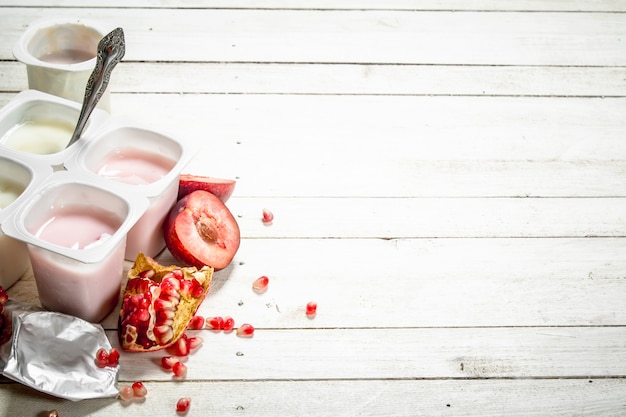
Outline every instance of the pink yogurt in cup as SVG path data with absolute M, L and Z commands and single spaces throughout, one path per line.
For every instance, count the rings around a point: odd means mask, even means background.
M 122 280 L 127 233 L 148 207 L 148 200 L 138 195 L 128 195 L 115 187 L 99 185 L 75 173 L 59 171 L 51 175 L 28 201 L 24 203 L 8 221 L 1 226 L 6 234 L 22 241 L 27 245 L 41 303 L 46 309 L 76 316 L 88 321 L 99 322 L 117 305 Z

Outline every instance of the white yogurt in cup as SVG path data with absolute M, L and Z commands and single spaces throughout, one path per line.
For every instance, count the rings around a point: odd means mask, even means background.
M 46 309 L 76 316 L 91 322 L 101 321 L 117 304 L 122 280 L 127 233 L 145 211 L 148 205 L 148 199 L 137 195 L 128 195 L 113 186 L 99 185 L 77 173 L 59 171 L 51 175 L 28 201 L 24 204 L 2 225 L 2 229 L 7 235 L 26 242 L 41 304 Z
M 77 18 L 57 17 L 48 17 L 31 22 L 18 41 L 14 46 L 13 53 L 16 59 L 26 65 L 29 89 L 34 89 L 65 98 L 77 102 L 82 103 L 88 78 L 92 73 L 96 63 L 97 44 L 109 31 L 100 24 L 95 22 Z M 99 102 L 98 107 L 110 112 L 110 93 L 107 89 Z
M 75 156 L 69 159 L 64 166 L 70 171 L 79 170 L 95 180 L 103 180 L 109 183 L 115 184 L 129 193 L 145 196 L 150 202 L 149 208 L 142 217 L 129 232 L 126 251 L 126 259 L 134 261 L 141 250 L 146 256 L 154 257 L 165 248 L 162 229 L 163 221 L 176 201 L 179 182 L 179 175 L 192 156 L 191 148 L 175 137 L 143 127 L 139 124 L 114 118 L 110 118 L 105 127 L 79 149 Z
M 46 165 L 38 164 L 34 161 L 22 158 L 16 153 L 9 150 L 0 149 L 0 226 L 13 213 L 22 201 L 28 199 L 34 188 L 48 176 L 52 173 L 52 169 Z M 0 229 L 0 285 L 6 289 L 13 285 L 24 273 L 29 265 L 29 256 L 25 242 L 6 236 Z
M 18 94 L 0 110 L 0 145 L 31 156 L 49 165 L 60 166 L 100 126 L 109 118 L 109 114 L 99 109 L 94 109 L 81 136 L 79 141 L 66 148 L 67 144 L 71 138 L 80 113 L 80 104 L 55 96 L 35 90 L 26 90 Z

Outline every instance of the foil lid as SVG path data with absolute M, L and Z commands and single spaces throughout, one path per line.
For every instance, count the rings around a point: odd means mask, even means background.
M 115 397 L 119 394 L 116 386 L 119 366 L 99 368 L 95 363 L 96 352 L 100 347 L 110 351 L 111 346 L 102 326 L 65 314 L 40 310 L 18 302 L 9 301 L 5 307 L 5 312 L 11 314 L 13 330 L 11 339 L 0 347 L 0 365 L 4 376 L 42 392 L 58 397 L 74 401 L 95 398 Z

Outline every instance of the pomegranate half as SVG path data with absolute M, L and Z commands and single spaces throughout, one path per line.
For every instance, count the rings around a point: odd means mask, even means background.
M 181 337 L 207 294 L 214 269 L 206 266 L 200 269 L 193 267 L 165 266 L 161 265 L 153 259 L 139 253 L 133 267 L 127 272 L 128 280 L 124 291 L 118 326 L 118 336 L 122 350 L 136 352 L 156 351 L 173 345 Z

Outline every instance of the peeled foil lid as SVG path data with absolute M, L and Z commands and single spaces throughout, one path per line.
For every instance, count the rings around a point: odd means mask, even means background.
M 119 366 L 99 368 L 95 363 L 96 352 L 100 347 L 109 351 L 111 346 L 101 325 L 88 322 L 76 317 L 56 312 L 42 311 L 26 305 L 9 301 L 4 310 L 12 313 L 13 338 L 0 347 L 0 365 L 4 376 L 42 392 L 58 397 L 74 401 L 85 399 L 113 397 L 119 395 L 116 386 Z

